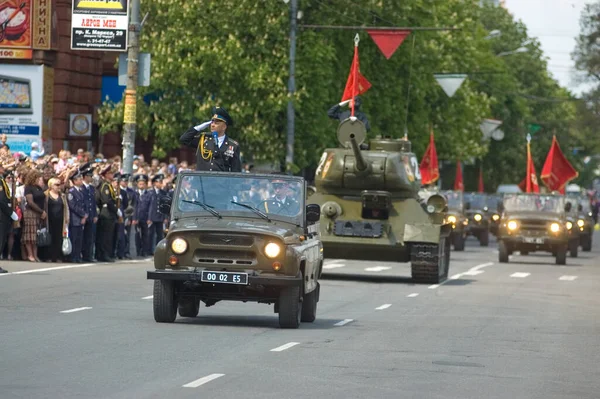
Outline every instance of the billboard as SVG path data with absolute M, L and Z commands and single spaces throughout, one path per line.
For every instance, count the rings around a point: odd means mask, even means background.
M 0 4 L 0 58 L 27 59 L 32 59 L 32 0 L 6 0 Z
M 73 0 L 71 31 L 71 49 L 82 50 L 126 51 L 127 47 L 128 17 L 129 8 L 128 4 L 128 0 Z
M 41 137 L 44 112 L 43 106 L 44 88 L 44 71 L 47 67 L 36 65 L 12 65 L 4 64 L 0 71 L 0 134 L 7 134 L 7 141 L 12 153 L 19 151 L 29 154 L 32 142 L 35 141 L 41 144 Z

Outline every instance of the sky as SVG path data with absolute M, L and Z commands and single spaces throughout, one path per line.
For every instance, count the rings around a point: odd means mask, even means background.
M 581 84 L 577 82 L 574 66 L 570 54 L 574 49 L 576 44 L 575 40 L 579 32 L 579 19 L 585 4 L 594 0 L 505 0 L 505 6 L 515 19 L 520 20 L 528 27 L 528 36 L 538 38 L 545 54 L 548 58 L 548 69 L 561 86 L 566 87 L 577 95 L 589 88 L 588 84 Z

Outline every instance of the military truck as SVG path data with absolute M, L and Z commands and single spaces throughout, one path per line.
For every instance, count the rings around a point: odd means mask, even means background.
M 167 237 L 158 243 L 154 256 L 154 271 L 147 271 L 147 278 L 154 280 L 153 308 L 155 321 L 165 323 L 174 322 L 178 312 L 181 317 L 197 317 L 201 301 L 208 307 L 224 300 L 273 304 L 282 328 L 297 328 L 301 322 L 315 321 L 320 292 L 319 280 L 323 262 L 322 246 L 319 236 L 320 207 L 316 205 L 305 205 L 306 190 L 304 178 L 299 177 L 253 174 L 214 172 L 181 172 L 178 178 L 172 201 L 161 203 L 161 211 L 171 215 Z
M 497 236 L 501 214 L 501 207 L 502 199 L 501 195 L 497 194 L 488 194 L 487 199 L 487 213 L 489 217 L 489 231 L 492 235 Z
M 477 238 L 481 246 L 489 246 L 489 220 L 487 202 L 487 195 L 482 193 L 467 193 L 465 200 L 465 212 L 469 222 L 467 226 L 467 235 Z
M 595 224 L 590 199 L 585 195 L 579 197 L 577 207 L 578 215 L 577 226 L 580 231 L 580 246 L 584 252 L 589 252 L 592 248 L 592 240 Z
M 411 274 L 414 281 L 425 283 L 439 283 L 447 278 L 450 258 L 450 225 L 444 225 L 446 202 L 443 196 L 434 193 L 426 198 L 419 198 L 418 193 L 421 183 L 419 165 L 416 155 L 411 152 L 411 144 L 409 140 L 378 137 L 369 141 L 367 150 L 365 146 L 366 130 L 361 121 L 348 119 L 341 122 L 336 133 L 341 148 L 329 148 L 324 151 L 315 174 L 316 192 L 309 197 L 308 202 L 321 206 L 320 232 L 325 257 L 364 260 L 411 262 Z
M 443 193 L 448 203 L 448 210 L 446 214 L 446 222 L 451 225 L 450 239 L 455 251 L 464 251 L 467 234 L 467 228 L 469 221 L 465 215 L 464 206 L 464 197 L 462 191 L 458 191 L 448 190 Z
M 570 236 L 565 207 L 565 197 L 560 195 L 552 195 L 516 193 L 517 194 L 505 194 L 502 203 L 503 212 L 500 222 L 498 234 L 498 240 L 499 262 L 504 263 L 509 262 L 509 257 L 515 250 L 525 254 L 535 251 L 543 251 L 550 252 L 556 257 L 556 264 L 565 265 Z

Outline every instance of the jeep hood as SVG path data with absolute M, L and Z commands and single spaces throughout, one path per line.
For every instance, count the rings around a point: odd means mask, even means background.
M 534 211 L 510 211 L 512 212 L 505 211 L 505 219 L 518 219 L 516 220 L 525 219 L 533 219 L 549 221 L 558 221 L 562 219 L 562 215 L 558 213 L 532 212 Z
M 293 236 L 297 231 L 297 227 L 293 225 L 274 221 L 271 223 L 264 221 L 255 219 L 239 220 L 209 218 L 185 218 L 172 223 L 169 229 L 169 233 L 173 232 L 216 231 L 236 233 L 245 233 L 275 236 L 283 238 Z

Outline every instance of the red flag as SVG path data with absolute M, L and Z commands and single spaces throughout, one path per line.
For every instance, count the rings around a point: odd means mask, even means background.
M 360 73 L 359 64 L 358 49 L 358 45 L 356 44 L 354 49 L 354 56 L 350 71 L 342 98 L 342 102 L 353 98 L 367 91 L 371 86 L 370 82 Z M 354 107 L 352 104 L 352 115 L 354 115 Z
M 457 160 L 456 171 L 454 186 L 454 190 L 460 191 L 464 191 L 464 187 L 462 171 L 460 160 Z
M 558 191 L 563 194 L 564 194 L 566 184 L 571 180 L 577 177 L 578 173 L 566 158 L 560 148 L 555 135 L 551 146 L 541 173 L 541 179 L 549 190 L 554 191 Z
M 540 192 L 534 164 L 531 156 L 530 145 L 531 144 L 527 143 L 527 169 L 525 178 L 519 185 L 522 191 L 529 193 L 531 192 L 538 193 Z
M 478 192 L 480 193 L 484 193 L 485 191 L 484 187 L 483 174 L 482 167 L 480 167 L 479 179 L 478 186 Z
M 386 59 L 389 59 L 404 40 L 412 31 L 380 30 L 366 30 L 382 52 Z
M 427 185 L 433 183 L 439 179 L 439 167 L 436 148 L 435 146 L 433 130 L 430 134 L 430 142 L 426 150 L 423 158 L 420 164 L 420 169 L 422 181 L 422 185 Z

